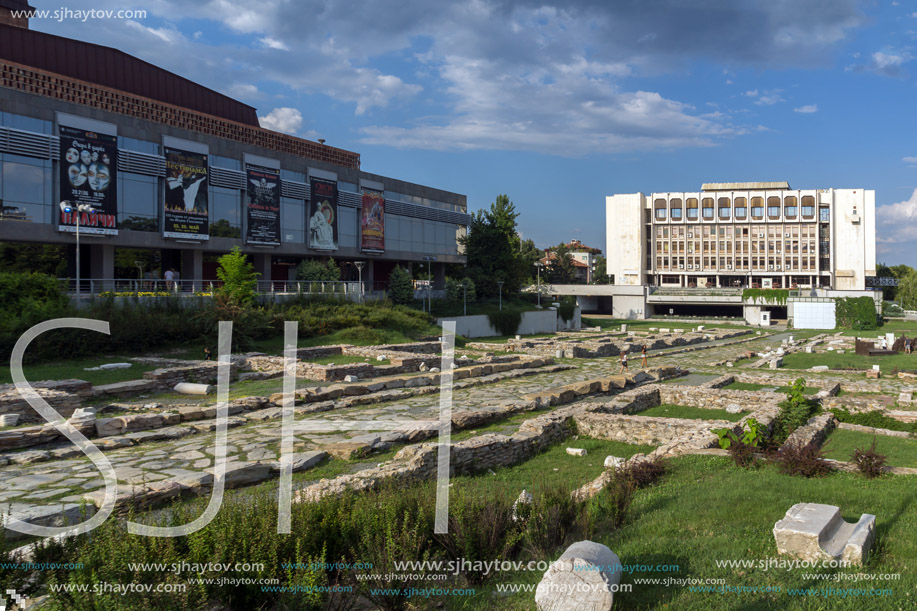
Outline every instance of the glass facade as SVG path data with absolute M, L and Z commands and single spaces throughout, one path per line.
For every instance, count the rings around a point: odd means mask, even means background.
M 210 235 L 216 237 L 225 237 L 240 238 L 242 225 L 241 218 L 241 191 L 222 187 L 210 187 Z
M 39 223 L 50 223 L 54 217 L 52 209 L 52 161 L 45 159 L 38 159 L 3 153 L 0 157 L 2 172 L 0 180 L 0 199 L 2 199 L 2 220 L 8 221 L 12 220 Z
M 125 172 L 118 172 L 118 207 L 119 227 L 123 229 L 153 232 L 160 231 L 159 216 L 160 200 L 159 179 L 155 177 Z

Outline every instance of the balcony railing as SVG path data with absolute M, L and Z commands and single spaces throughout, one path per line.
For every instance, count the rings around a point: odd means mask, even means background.
M 148 296 L 211 296 L 223 283 L 217 280 L 157 280 L 84 278 L 80 280 L 79 295 L 84 296 Z M 298 294 L 307 295 L 344 296 L 361 295 L 361 283 L 354 281 L 302 281 L 258 280 L 256 289 L 259 293 L 285 295 Z M 58 279 L 69 294 L 77 295 L 77 283 L 75 279 Z

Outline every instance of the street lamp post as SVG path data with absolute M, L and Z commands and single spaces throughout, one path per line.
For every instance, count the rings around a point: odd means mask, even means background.
M 534 264 L 537 270 L 537 283 L 536 287 L 537 293 L 537 304 L 539 308 L 541 307 L 540 298 L 540 270 L 544 264 L 538 261 Z
M 62 211 L 68 214 L 75 213 L 76 220 L 75 224 L 76 248 L 76 302 L 78 310 L 81 306 L 81 280 L 80 257 L 80 212 L 87 212 L 94 215 L 95 211 L 89 204 L 81 204 L 73 207 L 70 202 L 65 200 L 59 204 Z
M 424 256 L 423 260 L 427 262 L 428 268 L 427 302 L 428 308 L 428 312 L 432 312 L 432 262 L 436 261 L 436 257 L 432 256 Z
M 468 279 L 466 278 L 462 280 L 463 292 L 463 315 L 467 316 L 467 285 Z
M 497 281 L 499 293 L 499 310 L 502 311 L 502 287 L 504 283 L 503 279 Z
M 362 303 L 364 300 L 364 287 L 362 281 L 362 270 L 365 264 L 365 261 L 356 261 L 355 265 L 358 271 L 358 275 L 360 288 L 360 302 Z

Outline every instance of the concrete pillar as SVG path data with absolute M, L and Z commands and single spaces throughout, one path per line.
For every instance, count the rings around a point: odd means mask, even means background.
M 255 273 L 260 274 L 258 278 L 259 282 L 259 290 L 270 292 L 271 268 L 271 255 L 268 253 L 256 253 L 248 256 L 252 259 Z
M 91 244 L 89 249 L 90 269 L 90 277 L 95 280 L 102 280 L 101 284 L 97 284 L 93 287 L 96 291 L 103 290 L 114 290 L 114 285 L 113 281 L 114 275 L 114 246 L 109 244 Z M 85 249 L 81 254 L 85 255 Z
M 367 293 L 373 292 L 374 288 L 374 260 L 369 259 L 363 271 L 363 278 Z
M 190 283 L 190 290 L 194 292 L 202 291 L 202 272 L 203 254 L 201 250 L 193 249 L 185 249 L 181 251 L 181 279 L 183 281 L 183 288 L 188 288 Z
M 433 277 L 434 287 L 437 289 L 443 289 L 445 286 L 446 266 L 445 263 L 438 262 L 433 264 Z

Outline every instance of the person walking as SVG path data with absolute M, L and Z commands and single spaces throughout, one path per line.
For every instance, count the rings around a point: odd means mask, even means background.
M 642 367 L 646 367 L 648 366 L 647 355 L 647 348 L 645 344 L 642 347 L 641 356 L 642 354 L 642 360 L 641 365 Z
M 904 336 L 905 342 L 905 354 L 911 354 L 912 349 L 911 340 L 911 339 L 906 336 Z
M 164 278 L 166 286 L 166 290 L 171 291 L 173 283 L 173 271 L 170 267 L 164 274 Z
M 621 368 L 620 373 L 623 373 L 628 370 L 627 357 L 627 352 L 622 350 L 621 355 L 620 364 Z

